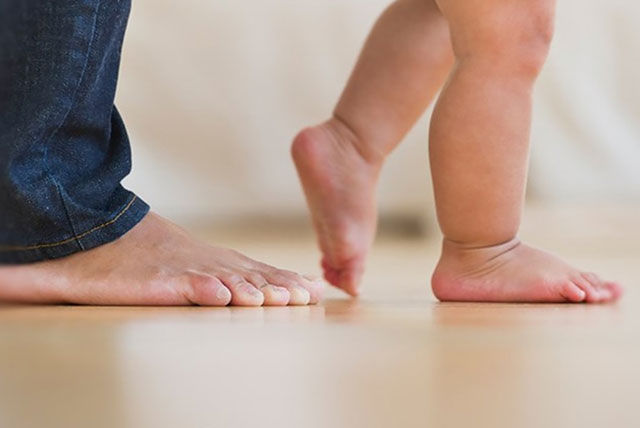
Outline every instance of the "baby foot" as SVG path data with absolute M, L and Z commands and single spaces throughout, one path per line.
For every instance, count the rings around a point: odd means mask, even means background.
M 292 154 L 307 200 L 323 257 L 322 264 L 326 280 L 353 296 L 358 295 L 358 286 L 363 273 L 366 256 L 374 238 L 377 219 L 375 189 L 382 161 L 365 158 L 359 149 L 357 139 L 345 124 L 338 119 L 333 118 L 323 124 L 303 130 L 295 139 L 292 146 Z
M 0 301 L 39 303 L 68 303 L 98 305 L 189 305 L 220 306 L 303 305 L 319 302 L 323 284 L 292 272 L 279 269 L 251 259 L 233 250 L 209 246 L 196 240 L 180 228 L 151 212 L 139 224 L 117 241 L 61 259 L 25 265 L 0 266 Z
M 572 302 L 601 303 L 613 301 L 621 296 L 622 289 L 618 283 L 601 280 L 596 274 L 579 271 L 553 255 L 523 244 L 516 240 L 504 244 L 491 247 L 470 249 L 445 240 L 441 258 L 432 277 L 432 288 L 436 297 L 442 301 L 511 302 Z

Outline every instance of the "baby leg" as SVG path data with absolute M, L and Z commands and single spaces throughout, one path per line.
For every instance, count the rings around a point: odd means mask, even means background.
M 428 106 L 449 72 L 453 59 L 447 24 L 433 0 L 399 0 L 392 4 L 379 19 L 367 41 L 358 62 L 331 118 L 320 125 L 303 130 L 296 138 L 292 147 L 292 152 L 305 192 L 323 255 L 322 263 L 327 281 L 353 295 L 357 294 L 366 255 L 374 237 L 376 224 L 375 188 L 379 172 L 386 155 L 394 148 Z
M 619 285 L 601 280 L 595 275 L 579 271 L 553 256 L 520 243 L 517 238 L 525 189 L 532 104 L 532 88 L 546 57 L 552 36 L 555 0 L 533 0 L 518 2 L 503 0 L 436 0 L 450 25 L 456 61 L 453 73 L 437 104 L 431 127 L 430 154 L 438 217 L 444 236 L 443 253 L 432 279 L 434 293 L 440 300 L 544 302 L 595 302 L 612 300 L 620 294 Z

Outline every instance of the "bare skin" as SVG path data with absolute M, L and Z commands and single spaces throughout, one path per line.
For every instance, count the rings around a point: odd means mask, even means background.
M 357 285 L 364 270 L 364 265 L 367 253 L 372 244 L 376 228 L 376 206 L 375 189 L 380 169 L 379 165 L 372 164 L 363 159 L 354 146 L 345 140 L 344 136 L 348 136 L 350 132 L 337 120 L 332 120 L 320 125 L 303 131 L 296 138 L 292 151 L 312 214 L 312 220 L 319 239 L 319 245 L 324 256 L 321 262 L 326 280 L 354 296 L 358 293 Z
M 292 151 L 312 214 L 324 258 L 325 277 L 333 284 L 355 296 L 375 226 L 375 190 L 377 175 L 385 159 L 428 105 L 450 64 L 451 46 L 455 63 L 438 101 L 432 120 L 430 136 L 430 155 L 438 216 L 444 239 L 441 258 L 432 278 L 433 292 L 440 300 L 510 302 L 609 302 L 621 296 L 621 286 L 572 267 L 553 255 L 527 246 L 517 239 L 526 182 L 533 87 L 547 54 L 553 30 L 554 0 L 533 0 L 525 2 L 496 0 L 399 0 L 377 22 L 331 120 L 304 131 L 294 141 Z
M 31 303 L 67 303 L 97 305 L 188 305 L 219 306 L 304 305 L 317 302 L 321 299 L 322 285 L 320 281 L 314 280 L 255 261 L 233 250 L 215 247 L 199 242 L 177 226 L 151 212 L 127 234 L 115 242 L 61 259 L 26 265 L 0 267 L 0 301 Z
M 581 302 L 592 303 L 607 302 L 620 297 L 622 289 L 616 283 L 604 281 L 595 274 L 578 270 L 551 254 L 525 245 L 515 239 L 504 244 L 480 248 L 467 248 L 448 241 L 444 241 L 441 259 L 432 278 L 432 286 L 434 293 L 440 300 L 447 301 L 523 302 L 542 303 L 577 303 Z
M 400 0 L 391 5 L 377 21 L 331 119 L 317 126 L 305 129 L 296 138 L 292 147 L 292 153 L 309 204 L 323 257 L 322 264 L 325 277 L 330 283 L 353 295 L 357 295 L 367 253 L 373 241 L 376 227 L 376 206 L 375 189 L 380 170 L 386 156 L 401 140 L 428 106 L 443 83 L 453 63 L 453 57 L 447 24 L 435 4 L 425 0 Z

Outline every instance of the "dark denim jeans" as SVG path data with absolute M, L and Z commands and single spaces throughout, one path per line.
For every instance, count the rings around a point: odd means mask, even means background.
M 131 169 L 130 148 L 124 124 L 113 103 L 118 73 L 121 48 L 130 8 L 130 0 L 0 0 L 0 263 L 26 263 L 62 257 L 99 246 L 119 238 L 139 222 L 149 210 L 148 205 L 119 184 Z

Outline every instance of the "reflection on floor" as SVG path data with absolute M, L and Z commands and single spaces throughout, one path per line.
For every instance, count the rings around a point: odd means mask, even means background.
M 314 307 L 245 309 L 237 308 L 112 308 L 0 306 L 0 428 L 76 426 L 107 427 L 561 427 L 638 426 L 635 410 L 640 396 L 640 245 L 637 216 L 604 214 L 598 221 L 547 212 L 529 215 L 523 234 L 536 243 L 567 255 L 574 262 L 622 281 L 628 289 L 624 300 L 612 306 L 508 305 L 438 304 L 427 290 L 428 275 L 437 258 L 436 239 L 414 240 L 382 238 L 373 253 L 362 299 L 353 302 L 332 289 L 325 304 Z M 289 233 L 279 238 L 246 234 L 218 234 L 218 239 L 253 256 L 289 268 L 314 273 L 317 254 L 310 235 Z

